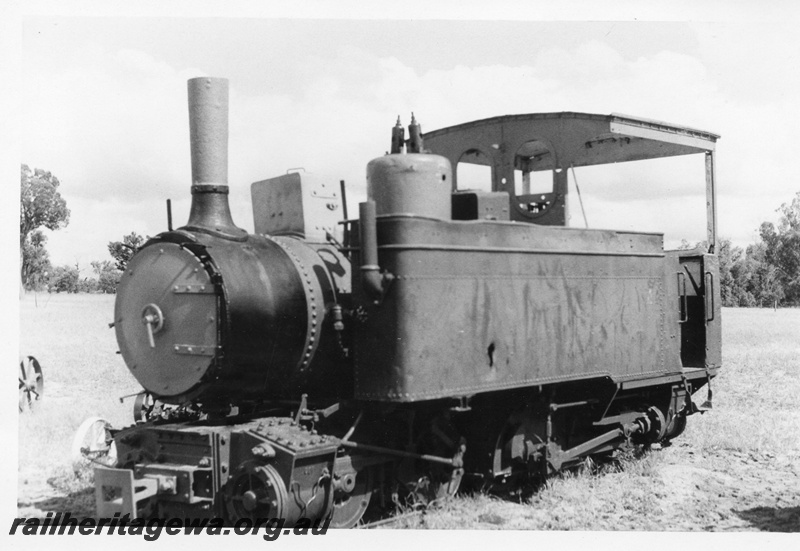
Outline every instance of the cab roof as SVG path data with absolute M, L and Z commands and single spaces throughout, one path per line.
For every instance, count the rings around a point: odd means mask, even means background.
M 709 132 L 648 119 L 619 114 L 604 115 L 572 112 L 559 112 L 500 116 L 469 122 L 424 133 L 425 147 L 434 153 L 457 158 L 468 152 L 476 153 L 480 151 L 484 155 L 467 155 L 462 160 L 467 163 L 490 165 L 499 153 L 504 157 L 513 154 L 514 167 L 534 171 L 622 162 L 709 152 L 714 150 L 718 135 Z

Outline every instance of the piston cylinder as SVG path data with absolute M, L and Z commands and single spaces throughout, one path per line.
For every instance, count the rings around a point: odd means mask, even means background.
M 410 214 L 447 220 L 451 220 L 451 184 L 452 172 L 449 160 L 438 155 L 422 154 L 394 154 L 373 159 L 367 167 L 368 198 L 376 202 L 376 215 L 397 214 Z

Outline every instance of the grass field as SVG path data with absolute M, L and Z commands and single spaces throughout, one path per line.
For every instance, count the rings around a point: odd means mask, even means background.
M 44 505 L 58 506 L 60 502 L 51 496 L 78 493 L 79 499 L 74 511 L 92 513 L 94 498 L 85 491 L 91 482 L 91 473 L 86 469 L 79 471 L 79 477 L 75 477 L 70 452 L 73 436 L 84 419 L 95 415 L 105 418 L 115 426 L 124 426 L 132 423 L 132 403 L 130 399 L 121 405 L 118 397 L 140 391 L 140 387 L 125 367 L 121 357 L 116 354 L 117 347 L 114 331 L 107 326 L 113 319 L 114 296 L 105 295 L 38 294 L 26 296 L 20 305 L 20 354 L 36 356 L 42 366 L 45 382 L 45 395 L 34 411 L 21 414 L 19 420 L 19 490 L 24 502 L 37 509 Z
M 714 410 L 690 418 L 687 430 L 671 447 L 653 449 L 641 456 L 595 472 L 573 473 L 550 480 L 546 486 L 521 503 L 502 501 L 483 494 L 462 496 L 405 524 L 409 527 L 560 530 L 737 530 L 800 531 L 800 310 L 725 309 L 723 313 L 723 372 L 714 382 Z M 119 356 L 113 330 L 108 328 L 113 312 L 113 297 L 94 295 L 30 295 L 20 303 L 20 353 L 37 356 L 45 372 L 45 398 L 34 411 L 19 415 L 19 466 L 18 503 L 20 515 L 30 516 L 48 511 L 71 510 L 73 514 L 93 514 L 91 470 L 73 468 L 69 452 L 74 432 L 86 417 L 99 415 L 118 427 L 132 423 L 132 400 L 120 404 L 118 397 L 140 390 Z

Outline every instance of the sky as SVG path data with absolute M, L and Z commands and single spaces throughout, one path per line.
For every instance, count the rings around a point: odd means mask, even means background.
M 425 20 L 396 9 L 380 20 L 365 12 L 350 20 L 341 13 L 323 18 L 277 11 L 277 17 L 259 10 L 182 12 L 152 9 L 134 17 L 121 10 L 98 9 L 91 18 L 76 9 L 42 10 L 21 15 L 19 61 L 19 145 L 21 162 L 56 174 L 72 214 L 68 228 L 46 234 L 53 264 L 77 264 L 86 272 L 92 260 L 108 260 L 107 243 L 133 231 L 150 236 L 166 229 L 166 199 L 171 198 L 176 227 L 188 220 L 190 176 L 186 79 L 207 75 L 230 79 L 229 181 L 232 212 L 236 224 L 252 231 L 249 184 L 299 166 L 332 181 L 347 180 L 351 213 L 365 194 L 365 165 L 388 149 L 390 129 L 399 114 L 406 125 L 413 110 L 424 131 L 496 115 L 565 111 L 627 114 L 703 129 L 722 136 L 717 145 L 718 233 L 743 247 L 755 240 L 761 221 L 777 221 L 776 209 L 800 191 L 800 170 L 793 155 L 794 130 L 800 126 L 800 48 L 792 4 L 778 2 L 755 13 L 664 11 L 647 19 L 612 11 L 606 17 L 539 21 L 529 9 L 519 17 L 496 14 L 455 19 L 440 9 Z M 704 239 L 705 193 L 702 155 L 639 166 L 619 166 L 623 175 L 612 184 L 603 172 L 577 171 L 589 227 L 665 232 L 667 244 Z M 572 225 L 583 225 L 571 188 Z

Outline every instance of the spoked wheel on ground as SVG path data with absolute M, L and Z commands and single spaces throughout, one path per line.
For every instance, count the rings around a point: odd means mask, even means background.
M 43 375 L 41 367 L 38 361 L 34 356 L 27 356 L 20 359 L 19 384 L 19 412 L 24 411 L 26 407 L 32 409 L 35 403 L 43 398 Z
M 117 459 L 116 448 L 111 433 L 112 426 L 109 422 L 98 417 L 90 417 L 81 424 L 74 437 L 71 451 L 74 464 L 79 465 L 89 463 L 97 463 L 109 466 L 115 465 Z

